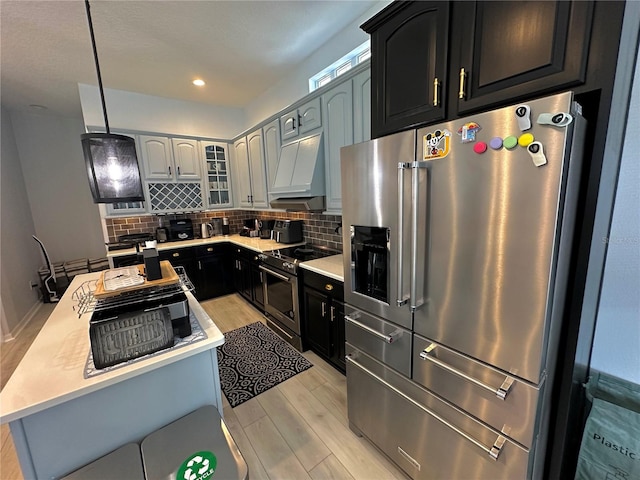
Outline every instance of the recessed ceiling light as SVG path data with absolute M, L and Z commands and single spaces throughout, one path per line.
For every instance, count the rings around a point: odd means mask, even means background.
M 197 86 L 204 86 L 205 84 L 205 82 L 201 79 L 194 79 L 192 83 Z
M 49 108 L 43 105 L 35 104 L 34 104 L 30 104 L 29 107 L 35 110 L 46 110 Z

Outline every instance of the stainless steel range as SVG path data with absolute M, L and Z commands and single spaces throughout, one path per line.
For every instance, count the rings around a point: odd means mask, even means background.
M 338 254 L 342 252 L 311 245 L 302 245 L 264 252 L 258 256 L 262 263 L 260 270 L 265 274 L 263 283 L 264 305 L 268 325 L 278 334 L 299 351 L 303 350 L 301 335 L 299 300 L 298 268 L 301 262 Z

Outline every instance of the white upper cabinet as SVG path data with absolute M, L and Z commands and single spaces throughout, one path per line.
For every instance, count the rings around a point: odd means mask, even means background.
M 247 141 L 251 178 L 251 199 L 253 207 L 267 208 L 269 205 L 267 195 L 266 177 L 265 158 L 264 160 L 262 133 L 261 128 L 247 135 Z
M 280 137 L 280 124 L 279 119 L 276 119 L 271 122 L 262 128 L 262 133 L 264 145 L 265 160 L 267 175 L 267 191 L 270 192 L 274 181 L 278 164 L 281 144 Z
M 280 117 L 281 136 L 282 142 L 295 138 L 322 126 L 321 117 L 320 97 L 316 97 L 308 102 L 293 110 L 288 112 Z
M 357 74 L 353 79 L 353 110 L 354 134 L 353 143 L 360 143 L 371 139 L 371 72 L 369 68 Z
M 139 135 L 140 152 L 146 179 L 157 179 L 168 180 L 172 178 L 172 168 L 173 162 L 171 148 L 171 144 L 168 137 Z
M 210 208 L 232 207 L 231 187 L 229 167 L 228 147 L 226 143 L 204 141 L 200 141 L 200 145 L 201 151 L 204 156 L 205 173 L 206 179 L 205 188 L 207 199 L 207 206 Z
M 341 194 L 340 149 L 344 146 L 353 144 L 354 139 L 353 116 L 353 87 L 351 78 L 331 89 L 322 95 L 322 105 L 324 121 L 325 160 L 326 208 L 328 212 L 341 212 Z
M 202 160 L 201 161 L 199 142 L 196 140 L 172 138 L 173 151 L 175 164 L 175 178 L 178 180 L 197 180 L 201 178 L 200 171 Z
M 155 136 L 139 135 L 140 151 L 146 179 L 171 181 L 178 180 L 197 180 L 201 178 L 200 169 L 201 159 L 197 140 L 183 139 Z
M 268 204 L 266 184 L 266 176 L 261 129 L 259 129 L 237 140 L 233 145 L 234 151 L 234 166 L 235 170 L 234 183 L 234 191 L 237 202 L 240 207 L 254 208 L 267 208 Z
M 251 207 L 251 185 L 247 142 L 245 137 L 243 137 L 234 142 L 233 147 L 234 154 L 233 159 L 235 172 L 234 193 L 238 205 L 242 207 Z

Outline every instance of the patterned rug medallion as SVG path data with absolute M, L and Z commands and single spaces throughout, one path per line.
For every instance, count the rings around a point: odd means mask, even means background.
M 257 322 L 225 333 L 225 343 L 217 349 L 221 386 L 222 390 L 231 406 L 235 407 L 303 371 L 313 366 L 307 359 L 264 324 Z

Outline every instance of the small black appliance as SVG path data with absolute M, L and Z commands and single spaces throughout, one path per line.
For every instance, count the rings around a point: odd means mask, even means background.
M 192 220 L 187 218 L 182 219 L 176 219 L 170 220 L 170 226 L 169 230 L 170 234 L 170 240 L 175 241 L 193 239 L 194 235 Z

